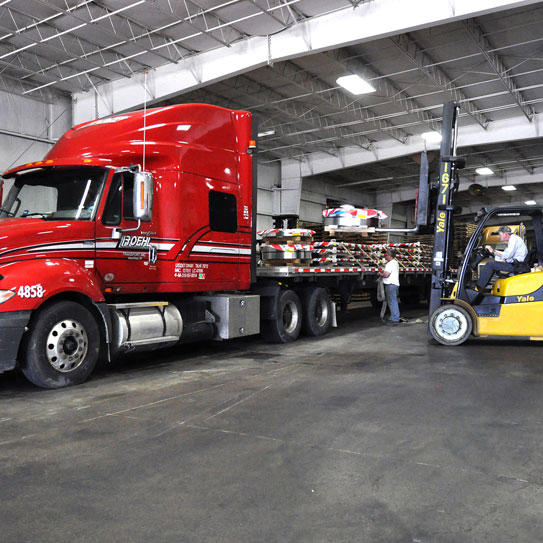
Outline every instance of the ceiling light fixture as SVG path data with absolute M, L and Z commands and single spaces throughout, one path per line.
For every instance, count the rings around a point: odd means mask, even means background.
M 537 204 L 538 203 L 534 200 L 528 200 L 524 202 L 525 205 L 532 206 Z
M 476 168 L 475 172 L 479 175 L 493 175 L 494 173 L 494 172 L 491 168 L 487 167 L 479 167 L 481 168 Z
M 428 132 L 422 133 L 421 136 L 426 142 L 431 143 L 437 143 L 441 142 L 442 138 L 441 134 L 439 132 L 435 131 L 430 131 Z
M 513 191 L 517 190 L 515 186 L 513 185 L 504 185 L 500 188 L 505 191 Z
M 275 130 L 274 129 L 270 129 L 272 130 L 269 130 L 258 133 L 258 137 L 263 137 L 273 135 L 275 134 Z
M 365 94 L 373 92 L 376 90 L 371 84 L 360 77 L 359 75 L 354 74 L 352 75 L 339 77 L 336 81 L 337 84 L 344 88 L 351 93 L 355 95 Z

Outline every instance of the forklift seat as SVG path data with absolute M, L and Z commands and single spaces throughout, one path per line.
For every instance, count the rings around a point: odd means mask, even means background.
M 531 294 L 543 287 L 543 272 L 537 271 L 515 275 L 502 279 L 497 279 L 494 284 L 492 290 L 492 295 L 501 297 L 512 296 L 522 296 Z
M 533 249 L 528 252 L 528 253 L 524 262 L 529 266 L 530 270 L 535 266 L 537 265 L 539 260 L 538 255 L 537 249 Z
M 515 270 L 512 272 L 499 271 L 496 274 L 498 278 L 505 278 L 510 277 L 516 275 L 528 273 L 538 262 L 538 256 L 536 250 L 532 250 L 527 253 L 524 261 L 520 262 L 515 265 Z

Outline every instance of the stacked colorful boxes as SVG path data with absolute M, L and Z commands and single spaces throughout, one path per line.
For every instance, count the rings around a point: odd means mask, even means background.
M 308 264 L 311 262 L 313 247 L 313 237 L 314 231 L 307 229 L 281 229 L 262 230 L 257 232 L 262 241 L 260 247 L 261 257 L 264 264 L 269 265 Z
M 344 205 L 338 208 L 328 208 L 323 211 L 324 222 L 325 226 L 337 228 L 364 228 L 375 227 L 379 225 L 379 221 L 386 218 L 386 214 L 379 210 L 371 209 L 359 208 L 349 205 Z
M 387 248 L 393 248 L 398 252 L 396 257 L 401 268 L 431 268 L 432 252 L 432 247 L 418 242 L 412 243 L 366 244 L 345 243 L 340 241 L 331 241 L 327 242 L 316 242 L 313 254 L 313 265 L 324 265 L 332 263 L 358 265 L 362 267 L 382 267 L 385 262 L 384 257 Z

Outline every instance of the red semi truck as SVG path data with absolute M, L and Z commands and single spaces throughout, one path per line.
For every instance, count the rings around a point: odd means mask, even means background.
M 355 288 L 373 288 L 377 268 L 257 267 L 256 226 L 256 138 L 251 113 L 192 103 L 128 113 L 75 126 L 60 139 L 43 160 L 19 166 L 3 173 L 4 195 L 0 218 L 0 373 L 19 366 L 29 380 L 40 387 L 55 388 L 82 383 L 93 370 L 100 354 L 111 360 L 120 352 L 171 346 L 178 343 L 204 339 L 225 339 L 261 333 L 267 341 L 284 342 L 296 340 L 301 329 L 313 336 L 326 334 L 333 319 L 334 306 L 330 301 L 330 292 L 347 296 Z M 418 288 L 429 272 L 421 269 L 402 273 L 402 280 Z

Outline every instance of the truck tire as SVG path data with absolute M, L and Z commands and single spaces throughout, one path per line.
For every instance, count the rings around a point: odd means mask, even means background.
M 400 292 L 400 301 L 402 305 L 407 306 L 414 306 L 419 304 L 421 300 L 420 295 L 416 292 L 410 291 L 402 295 Z
M 302 310 L 303 315 L 302 330 L 305 335 L 313 337 L 325 335 L 329 330 L 332 318 L 332 307 L 329 296 L 325 288 L 319 287 L 309 287 L 304 289 L 300 292 L 301 296 Z
M 429 330 L 432 337 L 438 342 L 443 345 L 454 346 L 459 345 L 465 341 L 471 334 L 473 326 L 472 319 L 469 313 L 463 308 L 457 305 L 451 304 L 438 307 L 431 316 L 429 322 Z
M 287 343 L 295 341 L 299 336 L 302 325 L 302 309 L 300 300 L 297 294 L 291 290 L 282 290 L 278 295 L 276 301 L 276 318 L 262 321 L 261 326 L 261 334 L 266 341 L 273 343 Z
M 350 293 L 344 292 L 340 292 L 339 305 L 339 310 L 343 313 L 347 313 L 349 304 L 351 303 L 352 299 L 352 294 Z
M 27 379 L 39 387 L 53 389 L 80 384 L 86 380 L 97 363 L 100 347 L 100 334 L 97 322 L 88 309 L 77 303 L 69 301 L 60 301 L 39 310 L 32 322 L 24 340 L 21 368 Z

